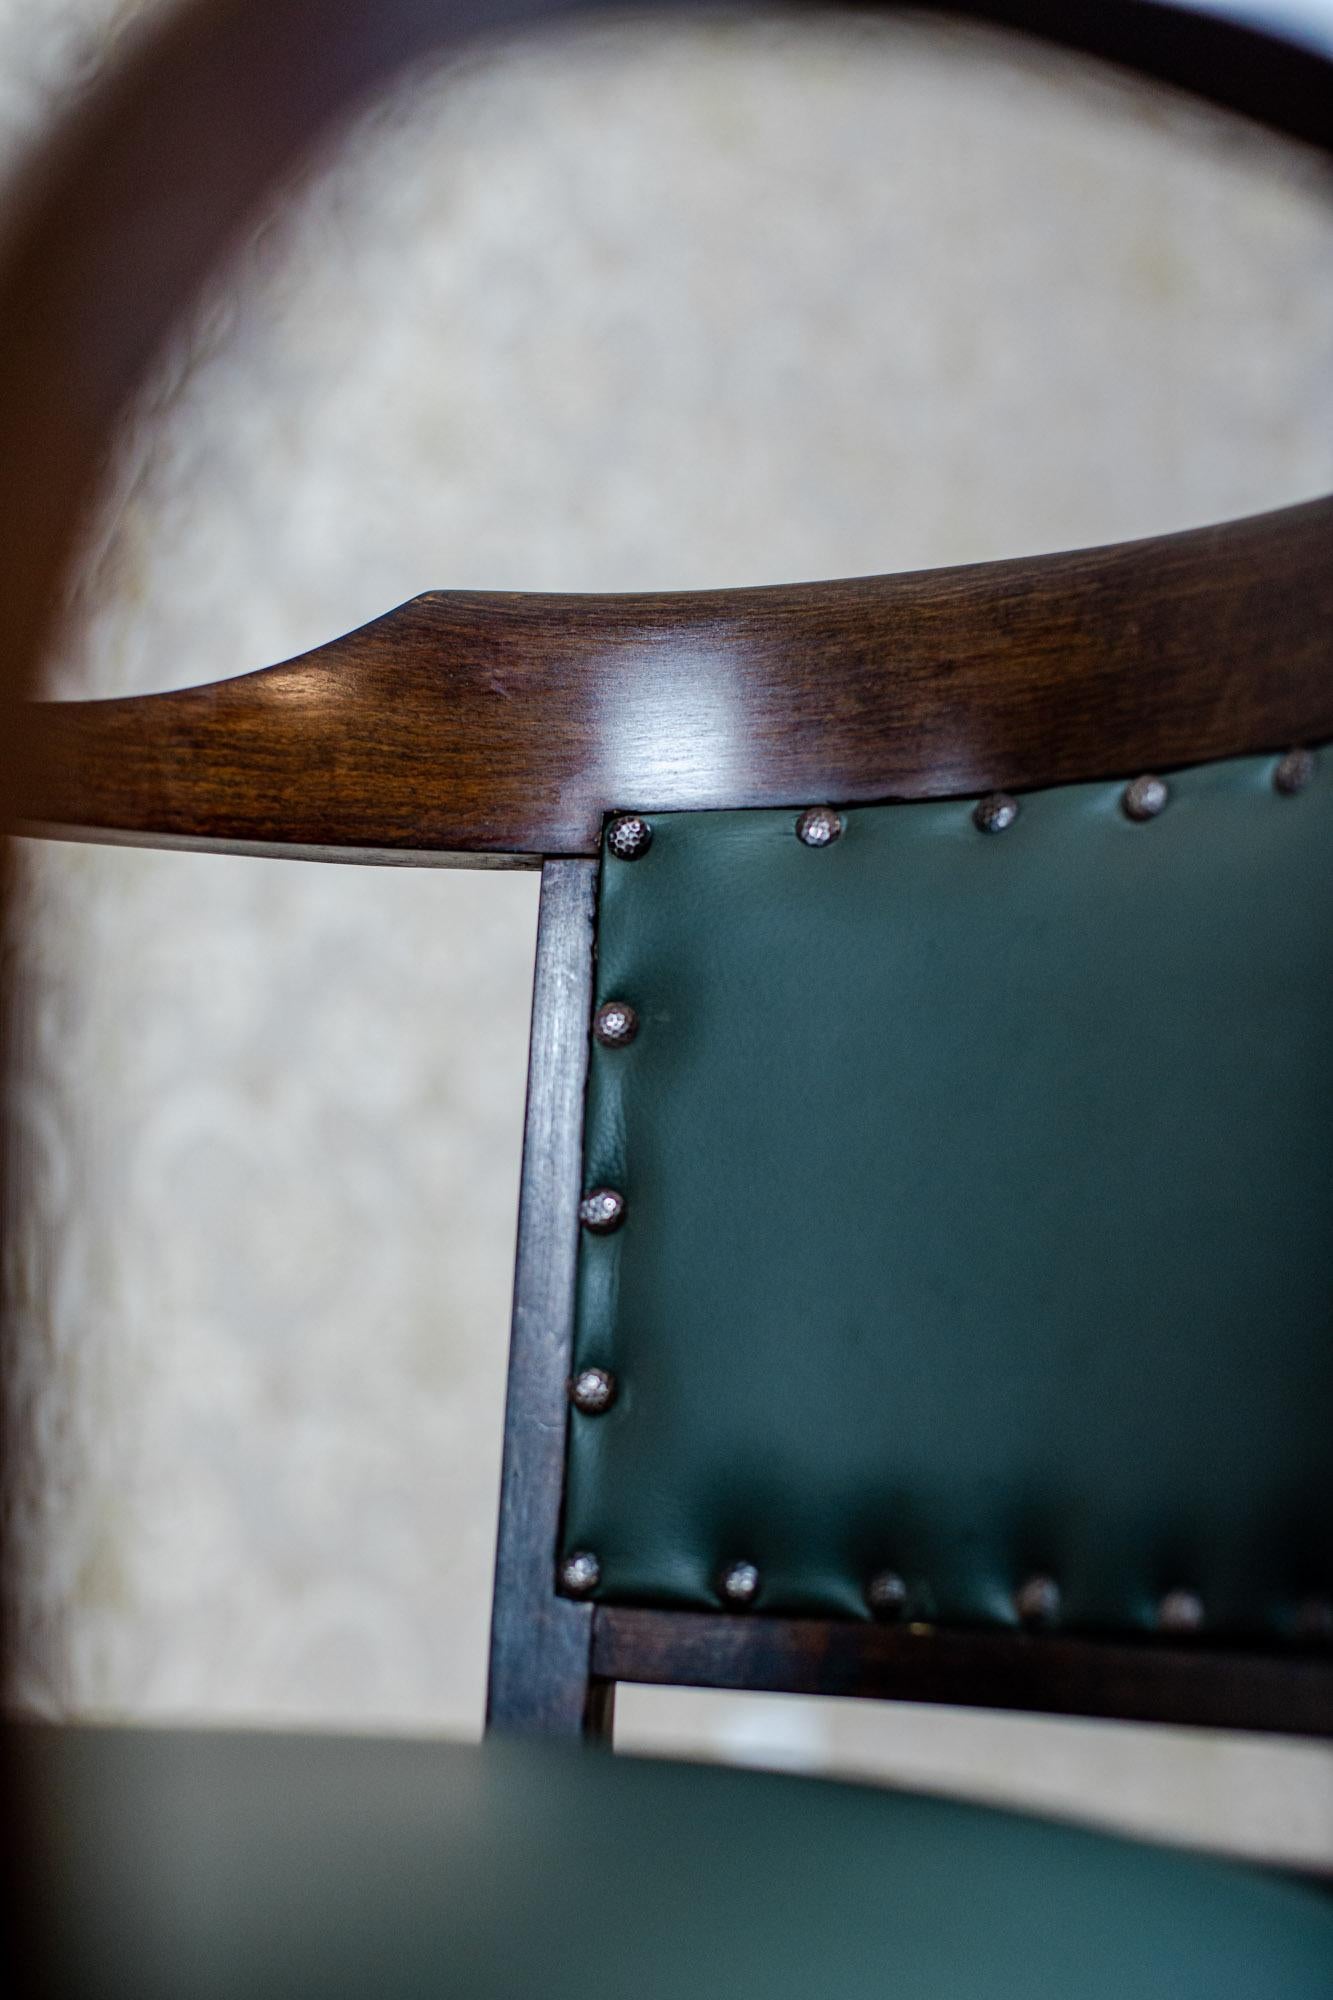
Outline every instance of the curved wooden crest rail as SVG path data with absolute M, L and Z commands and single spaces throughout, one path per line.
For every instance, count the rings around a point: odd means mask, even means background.
M 607 809 L 912 797 L 1082 778 L 1333 735 L 1333 500 L 1226 527 L 1098 551 L 909 576 L 699 595 L 599 598 L 431 594 L 297 661 L 208 688 L 136 700 L 58 705 L 8 735 L 22 752 L 16 807 L 25 822 L 101 838 L 358 858 L 521 860 L 590 853 Z M 193 289 L 262 191 L 339 110 L 420 51 L 474 30 L 561 17 L 569 0 L 321 0 L 208 0 L 186 10 L 94 98 L 34 175 L 28 210 L 0 274 L 0 317 L 9 330 L 0 362 L 0 607 L 0 691 L 28 684 L 118 410 Z M 1306 142 L 1333 147 L 1333 66 L 1317 55 L 1221 20 L 1143 0 L 985 0 L 942 10 L 1007 23 L 1190 89 Z
M 1333 505 L 1326 501 L 1231 526 L 1104 550 L 863 581 L 645 598 L 432 593 L 305 657 L 243 678 L 171 695 L 50 706 L 42 715 L 43 777 L 27 799 L 27 817 L 57 829 L 188 846 L 429 861 L 594 854 L 606 810 L 871 800 L 1007 789 L 1173 765 L 1333 735 Z

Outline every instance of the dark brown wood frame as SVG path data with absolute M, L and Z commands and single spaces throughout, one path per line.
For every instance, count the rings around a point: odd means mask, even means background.
M 605 1734 L 618 1679 L 818 1691 L 1333 1734 L 1333 1664 L 1310 1655 L 1225 1656 L 1201 1648 L 610 1609 L 562 1601 L 554 1587 L 574 1269 L 574 1233 L 598 830 L 607 810 L 925 797 L 1116 775 L 1333 736 L 1333 499 L 1246 522 L 1097 551 L 918 575 L 751 591 L 610 599 L 431 595 L 299 660 L 214 687 L 144 699 L 29 709 L 9 733 L 3 774 L 8 821 L 87 838 L 422 864 L 544 865 L 489 1715 L 496 1727 Z M 560 16 L 567 1 L 325 0 L 314 46 L 302 0 L 199 0 L 97 96 L 39 170 L 0 272 L 0 312 L 11 328 L 0 363 L 0 450 L 10 471 L 0 494 L 0 696 L 28 687 L 115 415 L 178 311 L 254 199 L 336 112 L 417 51 L 482 26 Z M 1143 0 L 984 0 L 936 9 L 1003 22 L 1179 85 L 1325 151 L 1333 150 L 1333 63 L 1249 28 Z
M 35 711 L 41 759 L 23 804 L 30 825 L 104 840 L 420 864 L 535 865 L 541 857 L 594 855 L 606 811 L 844 802 L 975 793 L 1125 774 L 1333 736 L 1333 499 L 1225 526 L 1088 551 L 880 578 L 701 594 L 567 597 L 441 593 L 421 597 L 357 632 L 284 665 L 182 693 L 46 706 Z
M 315 36 L 306 0 L 191 0 L 88 101 L 33 166 L 0 255 L 0 588 L 0 703 L 30 688 L 118 417 L 167 333 L 259 199 L 346 110 L 412 58 L 475 33 L 559 20 L 616 0 L 321 0 Z M 509 602 L 509 617 L 491 604 L 486 622 L 501 657 L 534 614 L 560 623 L 544 651 L 590 655 L 574 686 L 559 672 L 554 705 L 542 702 L 540 673 L 519 683 L 535 704 L 529 720 L 506 703 L 501 741 L 492 759 L 495 712 L 478 714 L 475 688 L 459 712 L 460 788 L 428 847 L 472 852 L 559 853 L 588 838 L 588 791 L 607 751 L 618 782 L 641 767 L 611 674 L 622 652 L 598 653 L 576 607 Z M 1316 50 L 1167 0 L 934 0 L 933 11 L 996 22 L 1187 91 L 1326 152 L 1333 150 L 1333 62 Z M 250 831 L 266 804 L 263 749 L 252 742 L 249 754 L 210 753 L 219 789 L 199 788 L 184 806 L 188 839 L 276 841 L 290 850 L 414 849 L 412 834 L 387 806 L 323 840 L 280 815 L 276 831 Z M 897 664 L 897 610 L 948 613 L 921 579 L 924 599 L 889 597 L 881 617 L 872 585 L 857 585 L 845 611 L 880 623 L 871 665 L 879 675 Z M 655 599 L 642 635 L 656 663 L 680 617 L 684 652 L 712 645 L 707 598 L 700 600 L 702 627 L 681 606 Z M 191 721 L 223 736 L 244 734 L 245 695 L 192 711 L 185 732 L 199 752 Z M 841 689 L 847 616 L 828 627 L 829 699 L 854 715 L 858 673 Z M 12 727 L 0 747 L 0 803 L 7 802 L 24 745 L 40 759 L 43 745 Z M 1229 530 L 1192 545 L 1224 599 L 1228 590 Z M 68 786 L 46 787 L 36 772 L 20 803 L 39 817 L 66 817 Z M 1269 550 L 1308 531 L 1303 511 L 1271 517 Z M 541 805 L 573 778 L 578 792 L 572 825 Z M 821 605 L 795 595 L 790 635 L 822 622 Z M 474 784 L 461 732 L 476 719 L 482 731 L 473 764 L 486 760 Z M 72 823 L 114 831 L 116 819 L 82 817 L 75 801 Z M 545 735 L 554 712 L 561 752 L 549 763 Z M 571 727 L 565 698 L 574 692 L 587 704 Z M 967 670 L 945 642 L 941 670 Z M 908 743 L 896 762 L 927 764 Z M 110 801 L 99 785 L 87 803 L 105 810 Z M 763 618 L 758 600 L 735 609 Z M 340 784 L 345 741 L 332 764 Z M 1024 565 L 1009 579 L 1022 596 Z M 653 0 L 661 10 L 696 0 Z M 1095 638 L 1089 665 L 1106 650 Z
M 595 862 L 554 860 L 543 869 L 494 1606 L 487 1726 L 509 1732 L 605 1737 L 610 1731 L 619 1682 L 860 1697 L 1333 1738 L 1333 1659 L 1328 1648 L 1249 1651 L 1176 1641 L 1093 1638 L 1050 1632 L 1002 1632 L 646 1609 L 575 1602 L 556 1593 L 556 1562 L 563 1495 L 569 1381 L 574 1329 L 578 1199 L 595 946 Z
M 596 864 L 584 861 L 551 861 L 543 869 L 540 904 L 498 1533 L 486 1726 L 542 1734 L 601 1733 L 611 1725 L 607 1676 L 594 1686 L 591 1663 L 592 1607 L 555 1594 L 556 1545 L 563 1488 L 581 1176 L 583 1108 L 593 979 Z

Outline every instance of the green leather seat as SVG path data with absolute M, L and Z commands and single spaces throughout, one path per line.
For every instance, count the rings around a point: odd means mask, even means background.
M 269 2000 L 461 1996 L 470 2000 L 812 2000 L 1035 2000 L 1328 2000 L 1333 1993 L 1333 1900 L 1315 1890 L 1232 1866 L 999 1811 L 812 1780 L 622 1759 L 551 1745 L 493 1741 L 481 1748 L 383 1740 L 33 1727 L 15 1730 L 19 1780 L 29 1789 L 38 1858 L 30 1910 L 58 2000 Z

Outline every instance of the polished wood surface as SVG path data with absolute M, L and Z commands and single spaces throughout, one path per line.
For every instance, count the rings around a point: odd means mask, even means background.
M 595 1617 L 591 1665 L 594 1674 L 616 1681 L 883 1699 L 1333 1738 L 1333 1663 L 1325 1653 L 1260 1654 L 1199 1647 L 1077 1638 L 1050 1633 L 987 1633 L 815 1620 L 783 1619 L 599 1607 Z
M 555 1594 L 556 1552 L 564 1474 L 567 1385 L 571 1365 L 578 1241 L 577 1206 L 581 1190 L 582 1118 L 593 973 L 596 864 L 554 860 L 542 872 L 500 1504 L 486 1727 L 504 1733 L 563 1735 L 597 1734 L 606 1725 L 605 1704 L 591 1686 L 592 1607 Z
M 605 812 L 932 797 L 1124 775 L 1333 736 L 1333 500 L 1235 524 L 1093 551 L 892 577 L 741 591 L 635 597 L 432 594 L 289 664 L 175 695 L 48 706 L 40 712 L 41 778 L 28 790 L 25 818 L 38 826 L 187 846 L 420 861 L 594 854 Z
M 557 20 L 577 9 L 567 0 L 324 0 L 313 15 L 307 0 L 196 0 L 139 43 L 120 73 L 97 90 L 31 170 L 0 259 L 0 463 L 0 694 L 31 686 L 60 601 L 61 583 L 101 475 L 116 421 L 170 327 L 263 194 L 341 114 L 414 56 L 477 32 Z M 1002 22 L 1189 89 L 1318 147 L 1333 148 L 1333 63 L 1262 32 L 1179 7 L 1136 0 L 941 0 L 935 10 Z M 448 826 L 420 846 L 466 837 L 478 852 L 517 852 L 532 844 L 528 829 L 551 826 L 551 853 L 586 849 L 590 797 L 626 794 L 645 766 L 627 739 L 638 724 L 632 708 L 623 729 L 583 718 L 578 752 L 565 745 L 545 780 L 553 791 L 577 775 L 571 811 L 514 810 L 507 766 L 498 771 L 504 808 L 461 798 Z M 209 841 L 265 839 L 264 833 L 221 831 L 237 819 L 247 828 L 274 819 L 274 776 L 245 769 L 244 797 L 208 799 Z M 334 841 L 280 834 L 282 848 L 363 845 L 365 812 L 338 798 Z M 577 769 L 607 743 L 616 760 L 603 781 Z M 49 816 L 94 825 L 82 805 L 71 810 L 55 785 Z M 458 721 L 481 719 L 487 756 L 500 735 L 478 701 Z M 35 741 L 11 726 L 0 737 L 0 760 Z M 820 643 L 826 665 L 838 657 L 837 615 Z M 706 729 L 710 691 L 705 682 L 690 727 Z M 62 757 L 64 738 L 40 734 L 34 747 Z M 673 644 L 689 653 L 701 638 L 696 626 Z M 400 827 L 386 843 L 397 850 L 414 844 Z M 855 709 L 856 684 L 830 694 Z M 271 759 L 279 774 L 285 753 L 279 731 Z M 676 755 L 683 763 L 698 740 L 687 735 Z M 711 639 L 700 656 L 716 671 Z

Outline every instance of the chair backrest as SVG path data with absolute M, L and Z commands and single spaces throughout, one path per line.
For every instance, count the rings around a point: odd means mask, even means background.
M 433 595 L 304 659 L 207 690 L 38 711 L 20 805 L 29 824 L 98 837 L 284 853 L 544 863 L 491 1680 L 495 1726 L 603 1730 L 619 1679 L 818 1690 L 1333 1732 L 1333 1484 L 1323 1439 L 1333 1380 L 1333 1067 L 1324 1023 L 1333 977 L 1333 602 L 1332 501 L 1256 520 L 1110 550 L 850 584 L 620 600 Z M 1126 0 L 1106 8 L 981 7 L 1168 77 L 1328 146 L 1333 140 L 1333 65 L 1213 20 Z M 80 491 L 81 440 L 6 557 L 48 575 L 61 547 L 50 496 Z M 50 299 L 78 298 L 82 251 L 50 224 Z M 20 354 L 47 407 L 65 350 L 38 314 L 45 345 Z M 36 643 L 35 586 L 24 580 L 14 654 Z M 42 270 L 42 210 L 16 268 Z
M 633 816 L 610 821 L 601 868 L 561 1578 L 564 1589 L 609 1607 L 608 1662 L 698 1654 L 702 1612 L 885 1623 L 899 1630 L 862 1689 L 889 1694 L 928 1666 L 937 1633 L 971 1636 L 970 1702 L 990 1699 L 989 1633 L 1033 1635 L 994 1656 L 1044 1704 L 1176 1713 L 1196 1702 L 1200 1718 L 1328 1727 L 1333 1648 L 1333 1039 L 1333 747 L 1021 793 L 872 807 Z M 778 1634 L 726 1633 L 768 1685 L 824 1686 L 825 1663 L 809 1654 L 775 1667 L 771 1649 L 801 1641 L 792 1621 Z M 1116 1672 L 1095 1691 L 1043 1668 L 1050 1633 L 1080 1634 L 1090 1670 L 1109 1641 Z M 1268 1691 L 1223 1685 L 1198 1661 L 1221 1650 L 1294 1664 Z

